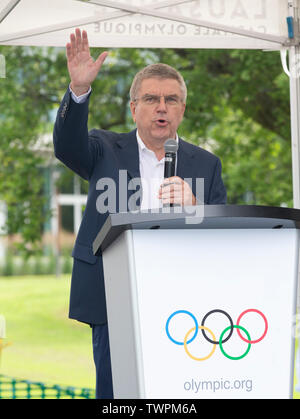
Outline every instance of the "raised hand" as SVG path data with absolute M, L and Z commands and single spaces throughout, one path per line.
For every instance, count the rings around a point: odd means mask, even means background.
M 90 52 L 87 34 L 86 30 L 81 32 L 78 28 L 70 36 L 70 43 L 67 43 L 66 48 L 67 61 L 68 69 L 71 80 L 71 88 L 76 95 L 78 96 L 88 91 L 89 87 L 95 79 L 102 65 L 108 54 L 108 52 L 102 52 L 96 60 L 91 57 Z

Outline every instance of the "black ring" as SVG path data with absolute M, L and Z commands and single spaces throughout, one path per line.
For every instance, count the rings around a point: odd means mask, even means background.
M 233 322 L 232 319 L 229 314 L 224 311 L 219 309 L 215 309 L 208 312 L 203 318 L 201 324 L 201 326 L 204 326 L 204 323 L 207 318 L 209 315 L 218 312 L 216 313 L 221 313 L 225 315 L 229 320 L 230 321 L 231 329 L 229 334 L 222 342 L 222 344 L 229 340 L 233 332 L 234 328 Z M 206 340 L 213 344 L 219 344 L 219 341 L 214 341 L 207 337 L 204 329 L 201 329 L 203 335 Z

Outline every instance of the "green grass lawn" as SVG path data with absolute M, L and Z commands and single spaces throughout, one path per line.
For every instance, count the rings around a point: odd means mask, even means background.
M 0 366 L 0 373 L 11 377 L 43 382 L 49 385 L 57 384 L 63 386 L 69 386 L 94 388 L 95 378 L 92 350 L 91 333 L 90 327 L 75 321 L 68 319 L 68 307 L 70 282 L 69 275 L 58 278 L 54 276 L 44 276 L 0 277 L 0 314 L 4 315 L 6 320 L 6 341 L 13 343 L 3 350 Z M 300 393 L 294 393 L 294 398 L 300 398 Z
M 3 350 L 0 367 L 0 373 L 8 376 L 35 381 L 41 381 L 47 384 L 56 384 L 69 386 L 95 388 L 95 377 L 92 350 L 91 330 L 89 326 L 68 319 L 68 306 L 70 281 L 69 275 L 58 278 L 54 276 L 8 277 L 0 277 L 0 314 L 4 315 L 6 320 L 6 341 L 12 344 Z

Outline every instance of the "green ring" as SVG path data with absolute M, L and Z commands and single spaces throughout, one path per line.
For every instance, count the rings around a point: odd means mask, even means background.
M 232 326 L 228 326 L 228 327 L 224 329 L 224 330 L 221 334 L 219 340 L 219 346 L 221 351 L 224 356 L 232 360 L 239 360 L 243 358 L 247 355 L 250 350 L 251 346 L 251 343 L 248 343 L 248 346 L 245 352 L 245 353 L 238 357 L 233 357 L 227 354 L 224 350 L 222 344 L 222 340 L 224 335 L 227 331 L 228 330 L 232 328 Z M 248 332 L 244 327 L 236 325 L 234 325 L 233 328 L 235 328 L 243 330 L 246 334 L 249 341 L 251 341 L 251 338 Z

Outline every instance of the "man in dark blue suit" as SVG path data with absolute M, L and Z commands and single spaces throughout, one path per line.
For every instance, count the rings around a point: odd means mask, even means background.
M 88 324 L 92 326 L 94 359 L 96 368 L 96 398 L 113 398 L 108 331 L 102 261 L 102 257 L 93 255 L 92 244 L 108 215 L 108 211 L 99 210 L 99 181 L 110 178 L 115 186 L 115 211 L 125 211 L 129 209 L 119 198 L 131 179 L 140 178 L 143 191 L 142 198 L 137 204 L 140 209 L 154 208 L 171 203 L 186 206 L 197 205 L 197 192 L 195 182 L 189 183 L 183 179 L 204 179 L 204 187 L 203 200 L 205 204 L 226 204 L 226 192 L 221 176 L 221 164 L 219 159 L 212 154 L 179 138 L 177 134 L 177 129 L 184 115 L 186 99 L 186 87 L 182 76 L 173 68 L 164 64 L 151 65 L 142 70 L 135 76 L 130 93 L 131 98 L 130 107 L 133 119 L 137 127 L 134 131 L 122 134 L 101 130 L 88 131 L 88 109 L 91 86 L 107 56 L 107 52 L 102 53 L 95 62 L 91 57 L 86 32 L 76 29 L 75 34 L 71 34 L 67 49 L 68 68 L 71 80 L 70 86 L 64 97 L 58 112 L 54 129 L 54 147 L 56 157 L 72 170 L 84 179 L 89 181 L 89 189 L 86 207 L 72 254 L 74 260 L 71 287 L 69 317 Z M 164 142 L 170 138 L 176 139 L 178 143 L 176 176 L 163 180 L 164 156 Z M 154 177 L 160 179 L 160 187 L 151 188 L 151 181 Z M 126 173 L 125 182 L 120 182 L 120 173 Z M 135 191 L 126 190 L 129 199 Z

